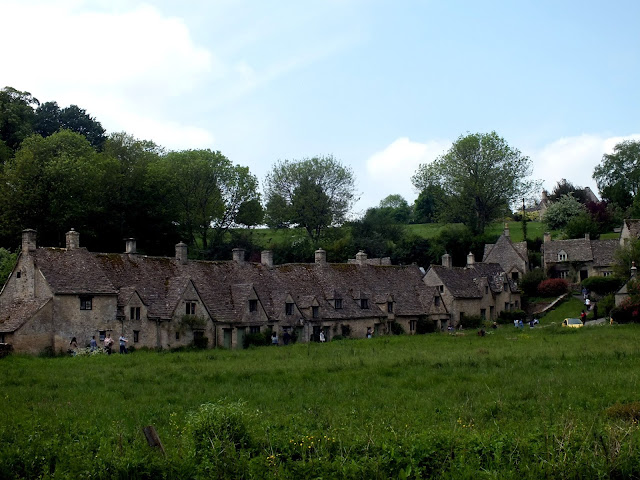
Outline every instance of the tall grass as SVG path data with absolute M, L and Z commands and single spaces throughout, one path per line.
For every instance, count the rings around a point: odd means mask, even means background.
M 0 478 L 71 477 L 159 477 L 190 478 L 197 476 L 298 478 L 303 477 L 382 478 L 397 477 L 490 478 L 587 477 L 639 474 L 638 425 L 634 417 L 610 416 L 607 409 L 616 405 L 631 405 L 639 400 L 640 327 L 632 325 L 571 330 L 545 324 L 540 328 L 518 330 L 508 325 L 479 338 L 473 330 L 460 335 L 405 336 L 251 349 L 247 351 L 143 352 L 120 356 L 70 357 L 49 359 L 13 356 L 0 361 L 2 388 L 0 395 Z M 241 445 L 222 437 L 219 430 L 211 432 L 212 451 L 202 446 L 203 425 L 231 425 L 221 431 L 244 431 Z M 154 424 L 167 452 L 166 458 L 146 445 L 141 428 Z M 233 472 L 219 469 L 233 464 Z

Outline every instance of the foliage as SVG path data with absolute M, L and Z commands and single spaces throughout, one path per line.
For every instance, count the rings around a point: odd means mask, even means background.
M 498 324 L 511 324 L 515 320 L 522 320 L 524 321 L 526 317 L 526 313 L 522 310 L 505 310 L 501 311 L 498 315 Z
M 631 239 L 615 251 L 613 269 L 615 276 L 622 278 L 629 278 L 632 266 L 635 264 L 637 269 L 640 264 L 640 239 L 631 238 Z
M 624 208 L 626 201 L 619 202 L 624 195 L 630 195 L 635 198 L 639 192 L 640 186 L 640 141 L 627 140 L 616 144 L 612 154 L 604 154 L 600 164 L 595 167 L 593 177 L 596 181 L 598 189 L 602 192 L 607 194 L 607 198 L 618 203 Z
M 452 256 L 453 266 L 465 266 L 468 254 L 472 247 L 473 237 L 472 231 L 464 225 L 449 225 L 440 231 L 440 232 L 433 241 L 430 251 L 432 259 L 440 259 L 446 253 Z
M 437 331 L 437 326 L 435 322 L 430 319 L 422 316 L 418 318 L 416 325 L 416 334 L 424 334 L 433 333 Z
M 311 239 L 317 242 L 321 233 L 327 226 L 340 224 L 344 221 L 353 204 L 357 199 L 355 193 L 355 178 L 351 169 L 344 166 L 332 156 L 323 156 L 291 161 L 287 160 L 277 162 L 266 177 L 264 187 L 266 206 L 266 223 L 272 228 L 298 225 L 304 228 Z
M 598 239 L 600 235 L 600 226 L 587 211 L 584 211 L 569 220 L 565 228 L 565 232 L 568 238 L 584 238 L 587 233 L 591 239 Z
M 593 276 L 585 279 L 581 282 L 583 287 L 601 296 L 616 292 L 625 282 L 625 280 L 619 277 L 610 276 L 608 277 Z
M 570 195 L 563 195 L 560 199 L 549 206 L 546 211 L 543 219 L 549 230 L 555 230 L 564 228 L 573 219 L 586 212 L 586 208 L 574 197 Z
M 504 215 L 515 201 L 526 196 L 537 188 L 537 183 L 526 179 L 531 175 L 531 160 L 516 149 L 512 148 L 494 132 L 487 134 L 471 134 L 459 137 L 449 151 L 431 163 L 421 165 L 412 178 L 413 185 L 421 192 L 430 185 L 439 185 L 445 192 L 443 212 L 450 213 L 465 219 L 465 223 L 473 228 L 475 232 L 483 233 L 487 223 Z
M 184 332 L 187 329 L 194 330 L 203 329 L 206 325 L 207 321 L 206 318 L 194 315 L 184 314 L 181 318 L 178 326 L 180 330 Z
M 86 110 L 81 108 L 76 105 L 71 105 L 62 109 L 59 108 L 57 102 L 46 102 L 38 106 L 35 112 L 35 116 L 33 128 L 35 133 L 45 137 L 53 134 L 60 130 L 66 129 L 84 136 L 95 149 L 100 150 L 106 141 L 105 130 L 97 120 L 86 113 Z
M 574 185 L 570 182 L 563 178 L 557 182 L 554 188 L 548 197 L 552 202 L 556 202 L 566 195 L 573 196 L 576 200 L 582 204 L 586 205 L 588 203 L 588 199 L 584 188 Z
M 404 335 L 405 331 L 404 327 L 399 323 L 395 321 L 392 321 L 390 325 L 391 334 L 396 335 Z
M 23 92 L 7 86 L 0 91 L 0 141 L 12 152 L 16 151 L 23 140 L 33 133 L 33 123 L 35 116 L 33 107 L 39 105 L 39 101 L 28 92 Z M 7 160 L 0 157 L 0 160 Z
M 249 333 L 244 336 L 244 342 L 243 347 L 248 348 L 252 346 L 267 346 L 271 345 L 271 340 L 270 335 L 262 332 L 257 333 Z
M 606 317 L 610 316 L 610 312 L 615 306 L 615 294 L 612 293 L 605 296 L 598 302 L 599 316 L 603 316 Z
M 414 203 L 413 210 L 413 223 L 432 223 L 438 221 L 439 216 L 438 212 L 443 213 L 442 207 L 445 197 L 445 193 L 443 189 L 440 185 L 430 184 L 421 190 L 417 198 Z
M 248 228 L 261 224 L 264 218 L 264 211 L 259 199 L 258 198 L 254 198 L 241 203 L 239 206 L 235 221 L 238 224 L 244 225 Z
M 541 268 L 537 268 L 524 274 L 518 283 L 518 286 L 525 295 L 531 297 L 537 295 L 538 291 L 538 286 L 546 277 L 545 273 Z
M 473 329 L 483 327 L 485 320 L 482 316 L 478 315 L 465 315 L 460 319 L 460 323 L 464 329 Z
M 545 297 L 559 296 L 568 292 L 568 282 L 564 279 L 556 278 L 552 278 L 541 281 L 538 287 L 538 295 Z
M 0 285 L 4 285 L 6 281 L 11 273 L 16 263 L 17 259 L 17 253 L 12 253 L 8 250 L 0 247 Z

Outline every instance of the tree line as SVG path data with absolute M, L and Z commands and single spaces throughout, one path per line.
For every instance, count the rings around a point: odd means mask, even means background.
M 42 245 L 64 245 L 64 233 L 72 228 L 82 232 L 83 244 L 92 250 L 116 251 L 122 247 L 122 238 L 135 237 L 140 250 L 150 254 L 170 254 L 176 242 L 183 240 L 202 258 L 228 258 L 233 246 L 243 246 L 255 254 L 261 248 L 252 238 L 250 227 L 265 225 L 277 229 L 302 228 L 305 234 L 275 248 L 276 261 L 307 261 L 315 248 L 323 245 L 332 261 L 343 261 L 362 249 L 372 256 L 389 256 L 397 263 L 417 262 L 425 267 L 444 253 L 460 252 L 463 259 L 470 250 L 481 256 L 483 243 L 496 240 L 483 237 L 486 225 L 496 219 L 521 218 L 526 238 L 526 223 L 541 183 L 531 179 L 532 161 L 494 132 L 461 135 L 437 160 L 420 166 L 411 179 L 419 195 L 412 206 L 399 194 L 389 196 L 355 220 L 350 215 L 357 198 L 355 173 L 331 155 L 275 162 L 263 182 L 261 197 L 258 179 L 246 166 L 234 164 L 221 152 L 208 149 L 169 151 L 151 141 L 141 140 L 125 132 L 106 134 L 99 121 L 75 104 L 61 109 L 55 101 L 41 103 L 32 95 L 6 86 L 0 93 L 0 245 L 16 248 L 22 228 L 36 228 Z M 638 142 L 624 142 L 595 169 L 594 176 L 604 197 L 602 202 L 593 202 L 584 196 L 584 190 L 563 179 L 549 196 L 555 200 L 547 211 L 546 220 L 551 230 L 563 229 L 568 237 L 590 233 L 595 237 L 630 213 L 640 212 L 640 203 L 635 202 L 640 175 Z M 447 229 L 436 239 L 428 240 L 407 233 L 406 224 L 431 222 L 461 224 Z M 526 199 L 527 209 L 517 206 Z

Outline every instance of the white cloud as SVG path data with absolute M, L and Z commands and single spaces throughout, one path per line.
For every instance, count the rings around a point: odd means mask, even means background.
M 431 162 L 438 156 L 444 153 L 451 145 L 451 141 L 434 140 L 423 143 L 411 141 L 408 137 L 400 137 L 383 150 L 375 153 L 366 160 L 366 178 L 359 180 L 367 187 L 359 203 L 360 208 L 367 208 L 377 205 L 380 200 L 391 194 L 400 194 L 411 204 L 417 195 L 411 182 L 411 178 L 416 171 L 420 164 Z
M 584 134 L 579 136 L 561 138 L 530 154 L 534 164 L 533 178 L 543 179 L 543 187 L 549 191 L 553 190 L 557 182 L 563 178 L 575 185 L 583 187 L 589 186 L 594 192 L 598 192 L 595 182 L 592 178 L 594 168 L 601 162 L 603 154 L 613 152 L 614 146 L 624 140 L 640 140 L 640 134 L 633 134 L 625 137 L 621 136 L 612 137 L 590 134 Z

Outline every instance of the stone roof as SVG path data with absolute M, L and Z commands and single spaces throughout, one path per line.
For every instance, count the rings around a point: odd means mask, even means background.
M 51 299 L 46 298 L 44 299 L 35 299 L 31 300 L 17 301 L 5 306 L 0 313 L 0 333 L 8 333 L 13 332 L 23 325 L 39 310 L 47 304 Z
M 527 245 L 526 241 L 513 243 L 508 236 L 502 234 L 498 239 L 495 244 L 485 244 L 483 258 L 483 262 L 490 263 L 494 262 L 500 264 L 506 272 L 510 272 L 515 268 L 523 273 L 526 273 L 526 265 L 528 261 Z
M 640 238 L 640 220 L 638 219 L 625 219 L 624 221 L 624 225 L 629 233 L 630 238 L 631 237 Z
M 433 265 L 430 267 L 439 278 L 452 295 L 457 298 L 482 298 L 483 295 L 481 279 L 485 278 L 489 286 L 493 293 L 501 292 L 504 288 L 504 282 L 508 282 L 508 288 L 513 292 L 517 292 L 518 290 L 515 284 L 505 273 L 501 266 L 496 263 L 488 263 L 478 262 L 466 267 L 453 267 L 449 268 L 441 265 Z
M 612 265 L 614 258 L 614 254 L 619 245 L 619 241 L 614 239 L 600 240 L 591 240 L 584 238 L 577 239 L 557 240 L 543 243 L 544 253 L 544 261 L 546 264 L 553 263 L 558 263 L 558 254 L 562 252 L 566 253 L 568 262 L 593 262 L 594 266 L 603 266 Z

